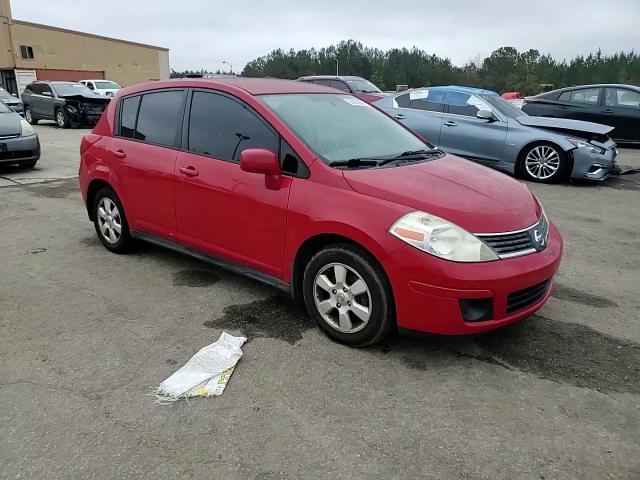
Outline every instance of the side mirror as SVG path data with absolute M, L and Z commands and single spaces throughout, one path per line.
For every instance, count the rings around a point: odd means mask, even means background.
M 480 119 L 489 120 L 487 121 L 491 122 L 495 120 L 495 118 L 492 111 L 488 110 L 478 110 L 477 114 L 476 112 L 476 117 Z
M 281 174 L 279 161 L 276 154 L 270 150 L 259 148 L 251 148 L 242 151 L 240 155 L 240 166 L 241 170 L 252 173 L 263 174 L 269 176 L 277 176 Z

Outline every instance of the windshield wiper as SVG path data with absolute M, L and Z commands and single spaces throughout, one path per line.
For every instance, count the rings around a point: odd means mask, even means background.
M 367 165 L 377 166 L 381 164 L 379 163 L 385 159 L 365 158 L 353 158 L 348 160 L 342 161 L 333 161 L 328 164 L 333 167 L 338 167 L 343 166 L 351 168 Z
M 431 149 L 424 149 L 412 151 L 406 151 L 401 154 L 391 158 L 386 159 L 380 162 L 379 162 L 378 166 L 387 165 L 394 163 L 400 163 L 423 160 L 430 157 L 443 155 L 444 153 L 442 150 L 435 148 Z

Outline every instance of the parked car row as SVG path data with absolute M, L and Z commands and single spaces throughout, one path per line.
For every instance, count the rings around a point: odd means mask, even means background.
M 247 78 L 212 79 L 185 79 L 150 83 L 122 89 L 108 105 L 96 128 L 82 139 L 79 177 L 83 199 L 100 241 L 112 252 L 122 253 L 133 247 L 134 239 L 147 241 L 223 266 L 286 291 L 303 301 L 320 328 L 334 339 L 355 347 L 379 342 L 394 328 L 451 335 L 488 331 L 518 321 L 539 309 L 550 295 L 554 275 L 562 257 L 563 244 L 561 236 L 525 183 L 444 152 L 379 109 L 349 93 L 309 82 Z

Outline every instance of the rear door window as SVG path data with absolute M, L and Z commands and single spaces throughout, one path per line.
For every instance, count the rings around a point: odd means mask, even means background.
M 416 90 L 400 96 L 395 99 L 398 106 L 404 108 L 409 108 L 419 110 L 438 112 L 444 112 L 444 100 L 446 92 L 426 90 Z
M 184 98 L 185 98 L 185 91 L 181 90 L 170 90 L 166 91 L 144 94 L 141 101 L 134 137 L 135 139 L 154 144 L 171 147 L 178 146 L 178 140 L 179 128 L 182 123 Z
M 225 95 L 199 91 L 193 92 L 189 122 L 188 147 L 190 152 L 211 156 L 218 159 L 237 162 L 242 151 L 249 148 L 266 148 L 277 154 L 279 150 L 279 137 L 272 129 L 244 104 Z
M 122 102 L 120 116 L 120 136 L 127 138 L 135 138 L 135 130 L 139 106 L 141 97 L 139 96 L 125 98 Z
M 600 88 L 590 88 L 586 89 L 580 89 L 563 92 L 557 100 L 564 101 L 574 103 L 587 104 L 591 104 L 596 105 L 598 103 Z
M 605 95 L 605 106 L 622 107 L 640 109 L 640 92 L 621 88 L 606 88 Z

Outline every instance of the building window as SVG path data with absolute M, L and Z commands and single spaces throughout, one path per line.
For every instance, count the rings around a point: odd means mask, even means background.
M 34 59 L 33 48 L 30 46 L 21 45 L 23 46 L 20 46 L 21 57 L 24 59 Z

